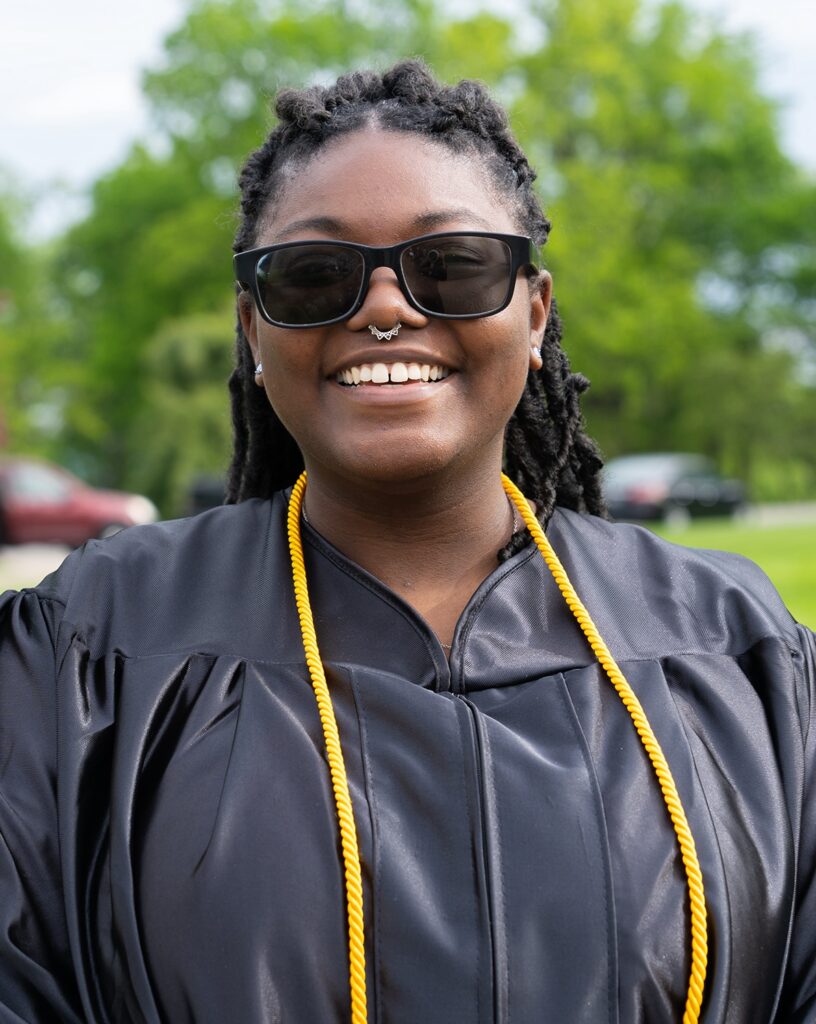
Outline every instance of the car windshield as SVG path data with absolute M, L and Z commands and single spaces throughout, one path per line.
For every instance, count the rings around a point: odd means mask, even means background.
M 44 466 L 23 463 L 17 466 L 9 473 L 8 484 L 9 495 L 17 499 L 41 503 L 64 501 L 68 496 L 70 488 L 66 479 Z
M 632 483 L 646 479 L 667 481 L 684 474 L 701 472 L 709 468 L 705 460 L 686 457 L 676 457 L 655 455 L 626 457 L 614 460 L 605 468 L 604 475 L 607 483 L 623 484 Z

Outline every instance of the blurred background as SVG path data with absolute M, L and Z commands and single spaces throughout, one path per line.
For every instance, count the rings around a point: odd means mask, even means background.
M 609 459 L 641 453 L 690 453 L 731 497 L 709 501 L 663 480 L 627 491 L 626 518 L 661 518 L 663 531 L 684 543 L 740 549 L 765 566 L 798 618 L 816 623 L 816 14 L 806 0 L 779 0 L 772 8 L 755 0 L 536 0 L 481 4 L 452 0 L 143 0 L 138 8 L 84 0 L 59 8 L 51 0 L 32 0 L 3 15 L 0 61 L 0 488 L 30 516 L 45 492 L 82 506 L 88 536 L 154 517 L 187 514 L 216 489 L 230 453 L 230 418 L 226 390 L 234 333 L 231 255 L 238 167 L 272 125 L 269 98 L 279 87 L 333 79 L 341 71 L 421 54 L 443 79 L 481 77 L 508 107 L 517 134 L 539 173 L 539 191 L 555 227 L 544 256 L 553 273 L 572 365 L 594 381 L 585 403 L 587 422 Z M 0 564 L 0 588 L 35 583 L 61 551 L 24 550 L 7 514 Z M 50 464 L 73 476 L 42 477 Z

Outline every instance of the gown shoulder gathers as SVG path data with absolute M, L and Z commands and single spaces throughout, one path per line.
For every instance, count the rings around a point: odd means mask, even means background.
M 174 522 L 134 528 L 76 551 L 36 589 L 0 596 L 0 1024 L 302 1024 L 332 1024 L 350 1019 L 343 865 L 322 733 L 301 644 L 285 536 L 285 496 L 277 495 Z M 537 551 L 531 545 L 497 568 L 475 592 L 458 622 L 449 658 L 412 607 L 303 524 L 307 571 L 317 632 L 344 750 L 363 869 L 368 1019 L 385 1024 L 539 1024 L 660 1024 L 682 1020 L 690 960 L 689 908 L 682 861 L 657 782 L 628 714 L 590 651 Z M 576 589 L 645 709 L 671 767 L 695 840 L 705 884 L 710 948 L 702 1024 L 816 1024 L 816 644 L 812 633 L 792 619 L 762 571 L 740 556 L 676 547 L 640 528 L 557 509 L 547 532 Z

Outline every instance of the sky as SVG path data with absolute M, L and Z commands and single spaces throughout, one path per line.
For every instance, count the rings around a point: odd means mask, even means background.
M 100 174 L 123 159 L 132 141 L 149 133 L 148 111 L 140 92 L 141 71 L 160 62 L 162 38 L 180 22 L 187 6 L 186 0 L 139 0 L 138 4 L 114 4 L 107 0 L 72 0 L 68 5 L 51 0 L 26 0 L 8 5 L 0 17 L 0 169 L 10 173 L 26 191 L 40 193 L 30 226 L 38 237 L 48 237 L 82 214 L 87 186 Z M 806 0 L 687 0 L 691 6 L 720 16 L 727 30 L 751 30 L 759 37 L 765 91 L 786 101 L 781 123 L 784 147 L 796 159 L 816 172 L 816 3 Z

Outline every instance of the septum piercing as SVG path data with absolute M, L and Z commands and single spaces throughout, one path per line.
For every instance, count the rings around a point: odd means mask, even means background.
M 398 319 L 396 323 L 390 330 L 382 332 L 375 325 L 371 324 L 368 325 L 370 332 L 374 335 L 377 340 L 386 341 L 390 340 L 397 335 L 402 325 Z

